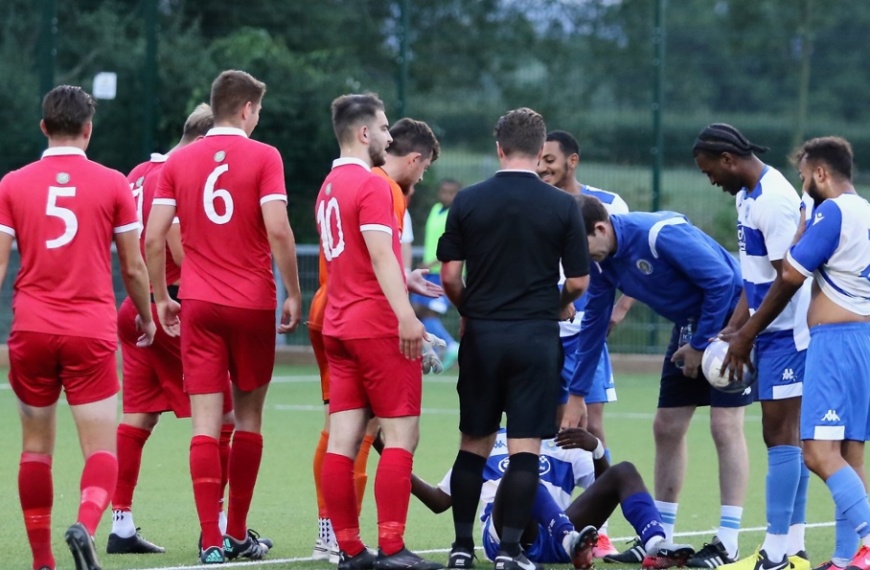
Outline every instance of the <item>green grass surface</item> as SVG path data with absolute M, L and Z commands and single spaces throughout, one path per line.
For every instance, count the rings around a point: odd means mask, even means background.
M 308 561 L 317 531 L 317 511 L 311 472 L 311 460 L 323 419 L 316 369 L 279 367 L 267 401 L 264 459 L 249 519 L 250 526 L 276 541 L 267 563 L 241 563 L 246 568 L 327 568 L 326 564 Z M 139 486 L 135 495 L 134 518 L 146 537 L 168 549 L 164 555 L 111 556 L 100 554 L 104 569 L 196 567 L 196 541 L 199 533 L 188 470 L 189 422 L 165 416 L 145 448 Z M 651 423 L 657 396 L 655 370 L 644 376 L 622 376 L 617 378 L 619 401 L 607 407 L 606 426 L 614 461 L 632 460 L 650 485 L 652 480 L 653 441 Z M 690 533 L 682 539 L 700 547 L 718 524 L 717 462 L 711 437 L 708 412 L 704 408 L 697 413 L 689 434 L 690 461 L 677 522 L 677 533 Z M 20 449 L 20 431 L 13 392 L 4 383 L 0 392 L 0 457 L 0 504 L 6 505 L 0 536 L 4 549 L 2 568 L 30 568 L 30 556 L 17 495 L 17 468 Z M 430 482 L 437 482 L 451 465 L 458 445 L 455 376 L 446 375 L 426 380 L 420 444 L 415 458 L 415 471 Z M 60 406 L 57 449 L 54 461 L 55 499 L 53 518 L 54 547 L 60 570 L 75 568 L 62 539 L 65 528 L 74 520 L 78 499 L 78 480 L 83 463 L 68 408 Z M 766 456 L 760 433 L 760 409 L 757 404 L 748 409 L 746 428 L 751 457 L 750 485 L 743 521 L 744 530 L 765 527 L 764 487 Z M 418 550 L 447 549 L 453 537 L 450 514 L 434 515 L 412 498 L 406 536 L 409 547 Z M 810 486 L 808 523 L 826 523 L 832 519 L 833 506 L 826 488 L 814 477 Z M 363 539 L 373 545 L 377 537 L 373 490 L 376 456 L 373 452 L 369 465 L 369 482 L 361 523 Z M 828 559 L 833 548 L 833 530 L 829 525 L 807 529 L 808 548 L 814 563 Z M 610 537 L 629 537 L 634 533 L 618 512 L 611 518 Z M 747 555 L 762 541 L 762 530 L 748 530 L 741 535 L 742 552 Z M 102 554 L 111 523 L 109 513 L 103 519 L 97 538 L 98 548 Z M 446 550 L 430 555 L 446 562 Z M 615 565 L 598 564 L 599 568 L 619 568 Z

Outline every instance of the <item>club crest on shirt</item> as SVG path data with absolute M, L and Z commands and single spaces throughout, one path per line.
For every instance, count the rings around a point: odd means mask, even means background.
M 545 475 L 551 470 L 552 466 L 550 461 L 547 456 L 541 455 L 539 458 L 539 476 Z
M 331 194 L 332 190 L 332 184 L 330 183 L 328 183 L 324 191 L 327 196 Z
M 225 151 L 222 150 L 215 153 L 214 158 L 215 162 L 221 162 L 225 159 L 226 155 Z
M 56 175 L 56 181 L 60 184 L 65 184 L 69 182 L 70 181 L 70 177 L 69 173 L 61 172 Z
M 645 275 L 651 275 L 653 271 L 653 267 L 650 262 L 644 259 L 640 259 L 636 261 L 636 266 L 639 271 Z

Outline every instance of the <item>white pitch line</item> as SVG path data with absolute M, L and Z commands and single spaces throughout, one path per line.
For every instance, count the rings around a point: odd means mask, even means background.
M 266 560 L 226 563 L 221 567 L 251 567 L 255 565 L 270 565 L 312 561 L 312 557 L 297 557 L 293 558 L 273 559 Z M 185 565 L 183 566 L 146 568 L 141 570 L 210 570 L 214 565 Z M 681 537 L 704 536 L 715 533 L 716 529 L 675 533 L 673 537 Z M 417 554 L 436 554 L 449 552 L 450 548 L 417 550 Z M 806 523 L 806 528 L 833 527 L 835 522 Z M 739 529 L 739 533 L 767 531 L 767 526 L 762 527 L 754 527 Z M 612 542 L 625 542 L 633 540 L 636 536 L 626 536 L 624 537 L 611 537 Z M 477 547 L 477 550 L 482 550 L 482 547 Z M 335 568 L 331 564 L 330 569 Z
M 323 406 L 315 404 L 276 404 L 271 406 L 272 409 L 280 411 L 317 412 L 323 412 Z M 612 412 L 608 411 L 606 415 L 608 419 L 642 420 L 647 421 L 653 420 L 655 416 L 653 413 L 637 412 Z M 435 408 L 422 408 L 421 413 L 425 415 L 458 415 L 459 411 L 458 408 L 453 409 Z M 754 415 L 747 415 L 744 420 L 752 422 L 760 422 L 762 417 Z M 709 416 L 700 414 L 694 419 L 697 421 L 709 421 Z

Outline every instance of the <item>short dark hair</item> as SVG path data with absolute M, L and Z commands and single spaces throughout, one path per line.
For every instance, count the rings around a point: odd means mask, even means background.
M 581 211 L 587 235 L 594 235 L 595 231 L 595 224 L 601 222 L 605 222 L 609 220 L 609 213 L 601 201 L 596 197 L 584 194 L 579 194 L 574 197 Z
M 333 129 L 336 137 L 340 144 L 346 141 L 351 135 L 352 129 L 361 123 L 374 119 L 378 111 L 384 111 L 384 104 L 376 93 L 367 92 L 362 94 L 349 94 L 343 95 L 332 101 L 331 108 Z
M 524 107 L 507 112 L 499 119 L 494 131 L 495 137 L 506 157 L 516 153 L 532 157 L 536 156 L 541 150 L 545 141 L 547 132 L 543 117 L 532 109 Z
M 824 163 L 833 173 L 851 181 L 854 157 L 851 145 L 845 138 L 834 136 L 827 136 L 810 139 L 793 152 L 791 159 L 796 166 L 802 159 L 815 164 Z
M 402 118 L 390 127 L 390 134 L 393 140 L 387 149 L 388 153 L 395 156 L 406 156 L 413 152 L 419 152 L 425 157 L 431 157 L 431 161 L 435 162 L 440 155 L 440 143 L 431 128 L 425 122 L 407 118 Z
M 43 120 L 47 133 L 51 136 L 78 136 L 82 131 L 84 125 L 92 120 L 95 112 L 96 100 L 79 86 L 61 85 L 54 88 L 46 94 L 42 102 Z
M 188 117 L 184 123 L 182 138 L 187 141 L 192 141 L 201 136 L 204 136 L 214 126 L 214 118 L 211 107 L 205 103 L 200 103 Z
M 697 137 L 693 147 L 693 154 L 697 155 L 701 152 L 717 155 L 727 152 L 740 157 L 747 157 L 754 153 L 766 153 L 770 148 L 751 143 L 737 128 L 725 123 L 713 123 L 704 128 Z
M 575 137 L 568 132 L 563 130 L 553 130 L 546 134 L 546 141 L 549 142 L 553 141 L 558 142 L 561 150 L 567 157 L 574 153 L 580 156 L 580 150 L 578 142 Z
M 266 91 L 266 85 L 246 72 L 238 70 L 227 70 L 220 73 L 218 77 L 214 80 L 211 87 L 210 102 L 215 121 L 220 121 L 232 117 L 248 102 L 255 104 L 261 103 Z

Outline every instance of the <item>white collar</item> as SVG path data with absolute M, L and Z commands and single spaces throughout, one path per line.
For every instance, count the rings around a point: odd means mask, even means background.
M 86 157 L 85 151 L 79 148 L 70 146 L 59 146 L 57 147 L 51 147 L 46 149 L 42 154 L 42 158 L 54 156 L 79 156 Z
M 155 163 L 162 163 L 166 162 L 168 158 L 168 154 L 152 153 L 150 156 L 150 162 Z
M 232 135 L 241 136 L 245 138 L 249 138 L 245 131 L 239 128 L 235 127 L 213 127 L 207 132 L 205 136 Z
M 332 164 L 332 169 L 336 168 L 340 166 L 351 165 L 357 165 L 362 167 L 371 172 L 371 166 L 364 161 L 358 158 L 354 157 L 342 157 L 334 160 Z

